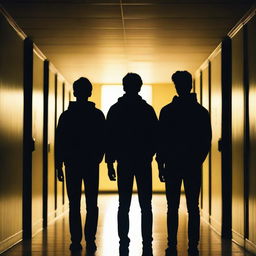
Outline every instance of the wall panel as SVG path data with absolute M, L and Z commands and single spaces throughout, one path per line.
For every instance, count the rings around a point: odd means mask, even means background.
M 63 105 L 63 109 L 64 111 L 68 109 L 69 103 L 71 99 L 71 93 L 69 84 L 66 82 L 65 81 L 64 88 L 64 94 Z M 66 209 L 68 206 L 68 201 L 69 203 L 67 193 L 66 187 L 64 182 L 64 185 L 63 190 L 64 188 L 63 202 L 65 206 Z
M 240 30 L 232 39 L 232 225 L 233 239 L 242 244 L 244 243 L 243 239 L 244 235 L 244 195 L 244 138 L 244 121 L 245 119 L 244 114 L 245 110 L 244 93 L 244 75 L 243 71 L 244 55 L 243 51 L 244 47 L 243 36 L 243 30 Z
M 198 102 L 200 103 L 201 97 L 201 83 L 200 72 L 198 72 L 200 71 L 196 72 L 195 77 L 195 94 L 196 92 Z
M 208 222 L 208 218 L 210 214 L 210 209 L 209 204 L 210 206 L 210 200 L 209 187 L 210 185 L 209 180 L 210 176 L 209 169 L 210 168 L 209 163 L 209 155 L 208 155 L 203 164 L 202 169 L 202 192 L 201 190 L 202 196 L 202 210 L 203 215 Z M 208 64 L 203 67 L 202 72 L 202 94 L 201 99 L 202 97 L 202 103 L 201 103 L 208 111 L 209 109 L 209 82 L 209 66 Z
M 58 122 L 60 116 L 63 111 L 63 79 L 58 75 L 57 74 L 57 78 L 55 86 L 56 86 L 55 90 L 56 96 L 56 126 Z M 57 180 L 56 175 L 55 177 L 56 183 L 55 194 L 56 192 L 55 199 L 55 208 L 58 212 L 58 213 L 62 211 L 63 209 L 63 189 L 64 183 Z
M 55 210 L 55 177 L 55 171 L 54 154 L 54 150 L 55 122 L 55 74 L 54 70 L 50 67 L 49 74 L 49 83 L 48 104 L 48 222 L 52 221 L 54 219 L 55 215 L 54 216 Z
M 32 137 L 35 143 L 35 147 L 32 156 L 32 234 L 34 234 L 42 228 L 42 224 L 43 216 L 42 217 L 43 210 L 42 206 L 43 206 L 42 196 L 43 190 L 43 135 L 43 97 L 44 93 L 43 89 L 44 81 L 44 63 L 42 58 L 34 50 L 33 59 L 33 84 L 32 107 Z
M 18 241 L 22 238 L 22 187 L 23 159 L 23 108 L 24 104 L 23 95 L 23 41 L 0 13 L 0 101 L 0 160 L 1 164 L 0 179 L 0 253 L 7 248 Z
M 218 148 L 218 142 L 221 137 L 221 130 L 222 108 L 222 103 L 221 70 L 221 50 L 219 49 L 217 53 L 211 58 L 211 113 L 212 135 L 211 163 L 211 217 L 211 222 L 212 226 L 216 229 L 218 233 L 221 233 L 222 207 L 222 183 L 221 154 Z
M 248 57 L 249 79 L 249 127 L 250 147 L 250 151 L 249 174 L 249 232 L 249 236 L 248 238 L 252 245 L 254 252 L 256 253 L 256 203 L 256 146 L 256 117 L 255 113 L 256 107 L 256 32 L 255 34 L 256 28 L 256 16 L 248 23 Z

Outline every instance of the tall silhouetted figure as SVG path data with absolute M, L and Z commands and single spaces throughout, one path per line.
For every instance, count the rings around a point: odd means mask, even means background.
M 190 93 L 192 86 L 192 75 L 186 71 L 178 71 L 171 76 L 178 95 L 174 97 L 171 103 L 162 108 L 160 115 L 160 136 L 159 151 L 157 155 L 157 160 L 159 168 L 159 174 L 160 180 L 166 182 L 166 192 L 168 207 L 167 219 L 168 237 L 168 247 L 166 251 L 166 256 L 173 255 L 177 255 L 177 247 L 178 213 L 180 198 L 180 191 L 182 180 L 184 184 L 188 214 L 189 218 L 188 223 L 188 251 L 189 255 L 194 256 L 199 255 L 198 246 L 200 231 L 199 196 L 201 185 L 201 167 L 209 151 L 211 143 L 211 128 L 210 119 L 208 111 L 197 102 L 196 93 Z
M 118 233 L 120 240 L 119 249 L 120 255 L 125 256 L 129 254 L 129 244 L 130 240 L 128 236 L 129 226 L 129 212 L 131 200 L 134 176 L 136 179 L 138 191 L 139 203 L 141 208 L 142 220 L 143 255 L 152 256 L 152 210 L 151 206 L 152 194 L 152 171 L 151 166 L 152 158 L 156 151 L 156 145 L 155 138 L 157 123 L 158 121 L 154 109 L 143 100 L 138 94 L 142 85 L 141 77 L 137 74 L 133 73 L 128 73 L 123 79 L 123 88 L 125 93 L 110 109 L 107 115 L 107 125 L 108 139 L 106 155 L 106 161 L 108 165 L 108 173 L 110 180 L 116 180 L 116 175 L 113 163 L 117 160 L 117 177 L 119 197 L 118 220 Z
M 55 148 L 56 166 L 59 181 L 63 181 L 64 177 L 61 164 L 65 163 L 65 172 L 67 192 L 69 200 L 69 217 L 71 240 L 70 251 L 78 251 L 82 249 L 81 243 L 82 237 L 82 229 L 80 209 L 81 191 L 82 182 L 84 182 L 86 201 L 86 221 L 84 229 L 84 233 L 86 242 L 86 251 L 93 254 L 97 248 L 95 242 L 95 237 L 97 229 L 98 213 L 97 200 L 98 196 L 99 176 L 99 164 L 102 160 L 104 154 L 103 141 L 105 121 L 104 115 L 100 110 L 96 108 L 94 103 L 88 101 L 92 91 L 92 85 L 88 79 L 82 77 L 73 83 L 73 92 L 77 102 L 70 102 L 68 109 L 61 114 L 56 131 L 56 144 Z

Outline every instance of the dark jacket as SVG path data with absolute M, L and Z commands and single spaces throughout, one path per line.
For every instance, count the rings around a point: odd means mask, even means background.
M 55 142 L 55 158 L 56 168 L 62 166 L 63 161 L 67 165 L 93 163 L 97 164 L 101 162 L 104 154 L 104 136 L 105 118 L 102 112 L 96 108 L 94 102 L 83 102 L 85 103 L 70 102 L 68 109 L 61 114 L 56 131 Z
M 154 109 L 142 99 L 139 95 L 135 96 L 129 96 L 125 94 L 117 100 L 119 101 L 111 107 L 107 115 L 107 141 L 106 162 L 111 163 L 115 161 L 138 162 L 152 161 L 152 157 L 156 152 L 156 132 L 158 121 Z
M 193 93 L 184 98 L 176 96 L 173 99 L 171 103 L 162 108 L 160 115 L 159 125 L 160 139 L 159 148 L 157 156 L 157 162 L 166 163 L 170 166 L 177 167 L 187 166 L 185 167 L 201 166 L 207 155 L 210 149 L 212 135 L 211 128 L 210 117 L 208 111 L 197 102 L 196 95 Z

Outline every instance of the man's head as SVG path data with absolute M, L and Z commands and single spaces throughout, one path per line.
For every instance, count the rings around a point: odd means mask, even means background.
M 73 92 L 74 96 L 78 99 L 88 99 L 89 96 L 90 98 L 92 91 L 92 85 L 90 81 L 86 78 L 85 77 L 81 77 L 73 83 Z
M 143 83 L 141 78 L 138 74 L 134 73 L 128 73 L 123 79 L 123 87 L 124 91 L 128 94 L 138 94 L 140 90 Z
M 190 92 L 192 88 L 192 76 L 189 72 L 185 71 L 176 71 L 172 76 L 172 81 L 174 82 L 177 93 L 180 96 L 184 96 L 190 94 Z

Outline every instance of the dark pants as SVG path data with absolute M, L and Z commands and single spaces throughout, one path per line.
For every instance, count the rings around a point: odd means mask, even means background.
M 186 170 L 174 170 L 167 167 L 166 172 L 166 194 L 168 207 L 167 218 L 168 242 L 168 247 L 174 248 L 177 244 L 178 217 L 178 213 L 180 201 L 180 193 L 182 180 L 183 180 L 185 192 L 187 208 L 188 212 L 188 231 L 189 247 L 195 247 L 198 245 L 200 234 L 200 222 L 199 201 L 199 197 L 201 185 L 201 168 L 191 168 L 191 167 Z
M 66 180 L 67 192 L 69 200 L 69 220 L 71 239 L 72 243 L 80 243 L 82 239 L 82 229 L 80 207 L 81 196 L 82 190 L 81 192 L 82 181 L 84 182 L 86 202 L 86 220 L 84 229 L 85 239 L 87 243 L 92 243 L 95 241 L 95 237 L 97 229 L 98 215 L 98 208 L 97 204 L 99 181 L 99 168 L 98 164 L 92 164 L 85 166 L 70 166 L 66 167 Z
M 152 175 L 151 162 L 144 163 L 134 164 L 133 165 L 119 162 L 117 167 L 118 179 L 119 206 L 118 211 L 118 233 L 120 240 L 120 247 L 128 247 L 130 240 L 128 236 L 129 228 L 129 212 L 131 201 L 132 192 L 134 176 L 135 176 L 137 185 L 140 208 L 141 208 L 141 226 L 143 243 L 143 247 L 151 247 L 153 238 L 152 237 L 152 222 L 153 222 L 151 202 L 152 198 Z

